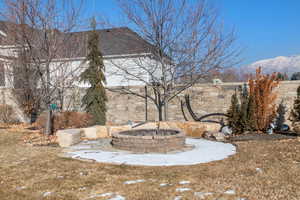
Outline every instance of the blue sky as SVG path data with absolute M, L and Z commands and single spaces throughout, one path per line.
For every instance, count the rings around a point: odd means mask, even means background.
M 212 3 L 219 10 L 220 16 L 226 27 L 235 29 L 237 34 L 237 43 L 244 48 L 241 56 L 243 60 L 243 65 L 248 64 L 257 60 L 279 56 L 300 55 L 300 0 L 207 0 L 207 2 Z M 117 4 L 115 0 L 84 0 L 85 2 L 84 17 L 101 14 L 106 16 L 115 24 L 122 24 L 122 19 Z M 73 1 L 80 1 L 78 0 L 70 0 Z M 0 0 L 0 3 L 4 0 Z
M 221 20 L 223 20 L 226 27 L 235 29 L 237 34 L 238 42 L 243 48 L 243 52 L 241 56 L 243 59 L 243 64 L 247 64 L 257 60 L 279 56 L 300 55 L 300 0 L 207 0 L 210 2 L 219 10 Z M 101 13 L 109 17 L 112 21 L 117 23 L 121 20 L 115 0 L 88 0 L 90 3 L 87 9 L 88 13 Z

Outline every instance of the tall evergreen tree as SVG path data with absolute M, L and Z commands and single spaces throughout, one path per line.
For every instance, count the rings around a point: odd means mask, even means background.
M 249 95 L 248 102 L 247 115 L 248 125 L 247 123 L 248 127 L 249 132 L 250 131 L 254 131 L 258 129 L 258 126 L 256 122 L 256 118 L 255 113 L 256 109 L 256 105 L 253 97 Z
M 285 120 L 285 114 L 287 110 L 286 111 L 286 106 L 285 106 L 283 101 L 282 100 L 277 109 L 276 125 L 276 130 L 280 131 L 284 128 L 283 127 Z
M 82 105 L 87 113 L 91 114 L 93 116 L 95 124 L 104 125 L 106 122 L 106 103 L 107 99 L 104 84 L 106 84 L 106 81 L 104 73 L 105 69 L 103 61 L 103 57 L 99 49 L 99 35 L 96 30 L 96 20 L 92 18 L 91 26 L 93 30 L 90 32 L 88 42 L 88 54 L 86 60 L 88 64 L 88 68 L 82 73 L 80 77 L 82 82 L 88 83 L 89 87 L 86 92 L 82 100 Z
M 240 126 L 241 132 L 248 130 L 249 130 L 248 125 L 248 111 L 249 97 L 247 85 L 245 82 L 244 84 L 241 88 L 240 86 L 240 99 L 241 103 L 240 112 L 240 117 L 239 122 L 240 120 Z
M 236 92 L 232 95 L 231 100 L 231 104 L 229 110 L 227 111 L 228 119 L 228 125 L 232 128 L 233 132 L 238 133 L 240 133 L 240 114 L 240 106 L 237 94 L 237 92 Z
M 292 121 L 295 122 L 300 122 L 300 85 L 297 89 L 297 96 L 295 100 L 294 99 L 294 103 L 293 108 L 291 113 Z

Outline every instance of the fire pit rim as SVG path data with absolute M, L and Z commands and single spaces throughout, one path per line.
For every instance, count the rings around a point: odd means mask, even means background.
M 132 129 L 130 130 L 122 131 L 114 133 L 112 136 L 112 137 L 123 138 L 138 138 L 136 137 L 143 139 L 164 139 L 171 138 L 184 137 L 185 135 L 182 131 L 174 129 L 160 129 L 158 130 L 167 131 L 175 131 L 176 133 L 177 134 L 169 135 L 145 135 L 130 135 L 124 134 L 125 132 L 140 131 L 156 131 L 156 129 Z
M 170 129 L 160 129 L 160 130 L 173 132 L 173 135 L 159 135 L 151 134 L 151 130 L 153 134 L 158 129 L 130 129 L 132 130 L 118 132 L 112 135 L 112 140 L 111 142 L 112 146 L 118 149 L 135 152 L 143 153 L 147 153 L 151 152 L 156 153 L 165 153 L 175 151 L 181 151 L 185 149 L 185 135 L 182 131 L 178 130 Z M 150 135 L 143 135 L 148 133 L 141 133 L 141 135 L 135 134 L 134 133 L 135 132 L 143 131 L 147 130 Z M 127 133 L 133 132 L 133 133 L 133 135 Z

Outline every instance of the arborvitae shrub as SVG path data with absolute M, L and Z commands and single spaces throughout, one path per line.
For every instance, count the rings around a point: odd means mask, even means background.
M 287 111 L 283 101 L 281 101 L 281 103 L 279 105 L 277 109 L 276 124 L 276 129 L 277 131 L 281 131 L 283 127 L 285 120 L 285 115 Z
M 231 104 L 230 108 L 227 113 L 228 115 L 228 122 L 229 126 L 233 129 L 234 133 L 238 134 L 247 131 L 253 131 L 266 132 L 270 124 L 276 116 L 276 107 L 275 105 L 276 95 L 273 90 L 278 84 L 277 77 L 275 73 L 271 75 L 263 75 L 261 72 L 261 68 L 258 68 L 256 72 L 256 76 L 248 81 L 249 89 L 245 83 L 239 90 L 239 96 L 235 93 L 232 97 Z
M 293 108 L 291 112 L 291 119 L 293 123 L 298 122 L 300 122 L 300 85 L 297 89 L 297 95 L 295 100 L 294 101 Z
M 236 92 L 232 95 L 231 100 L 231 104 L 229 110 L 227 111 L 228 119 L 228 125 L 232 128 L 233 132 L 237 133 L 240 132 L 240 127 L 241 129 L 240 122 L 240 106 L 237 94 L 237 92 Z

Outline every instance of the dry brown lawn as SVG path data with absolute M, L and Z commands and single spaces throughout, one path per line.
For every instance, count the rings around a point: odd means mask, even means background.
M 61 200 L 76 199 L 88 199 L 91 195 L 111 192 L 115 192 L 123 196 L 128 200 L 172 200 L 177 196 L 182 196 L 182 199 L 197 199 L 193 192 L 213 192 L 214 194 L 205 199 L 234 200 L 241 198 L 252 200 L 266 199 L 271 200 L 279 199 L 286 200 L 300 200 L 300 142 L 295 140 L 237 142 L 238 154 L 221 161 L 191 166 L 169 167 L 139 167 L 119 165 L 114 165 L 80 161 L 59 157 L 61 149 L 56 147 L 32 147 L 22 143 L 22 133 L 17 133 L 0 130 L 0 200 L 14 200 L 57 199 Z M 143 183 L 125 185 L 123 181 L 145 179 Z M 187 187 L 192 189 L 191 191 L 181 192 L 174 191 L 180 187 Z M 235 190 L 236 195 L 225 195 L 223 192 L 230 189 Z M 188 185 L 179 185 L 178 182 L 184 180 L 191 181 Z M 159 183 L 170 183 L 172 186 L 160 187 Z M 52 192 L 49 196 L 43 197 L 44 192 Z M 93 199 L 105 199 L 103 196 Z M 261 173 L 255 169 L 260 167 Z

